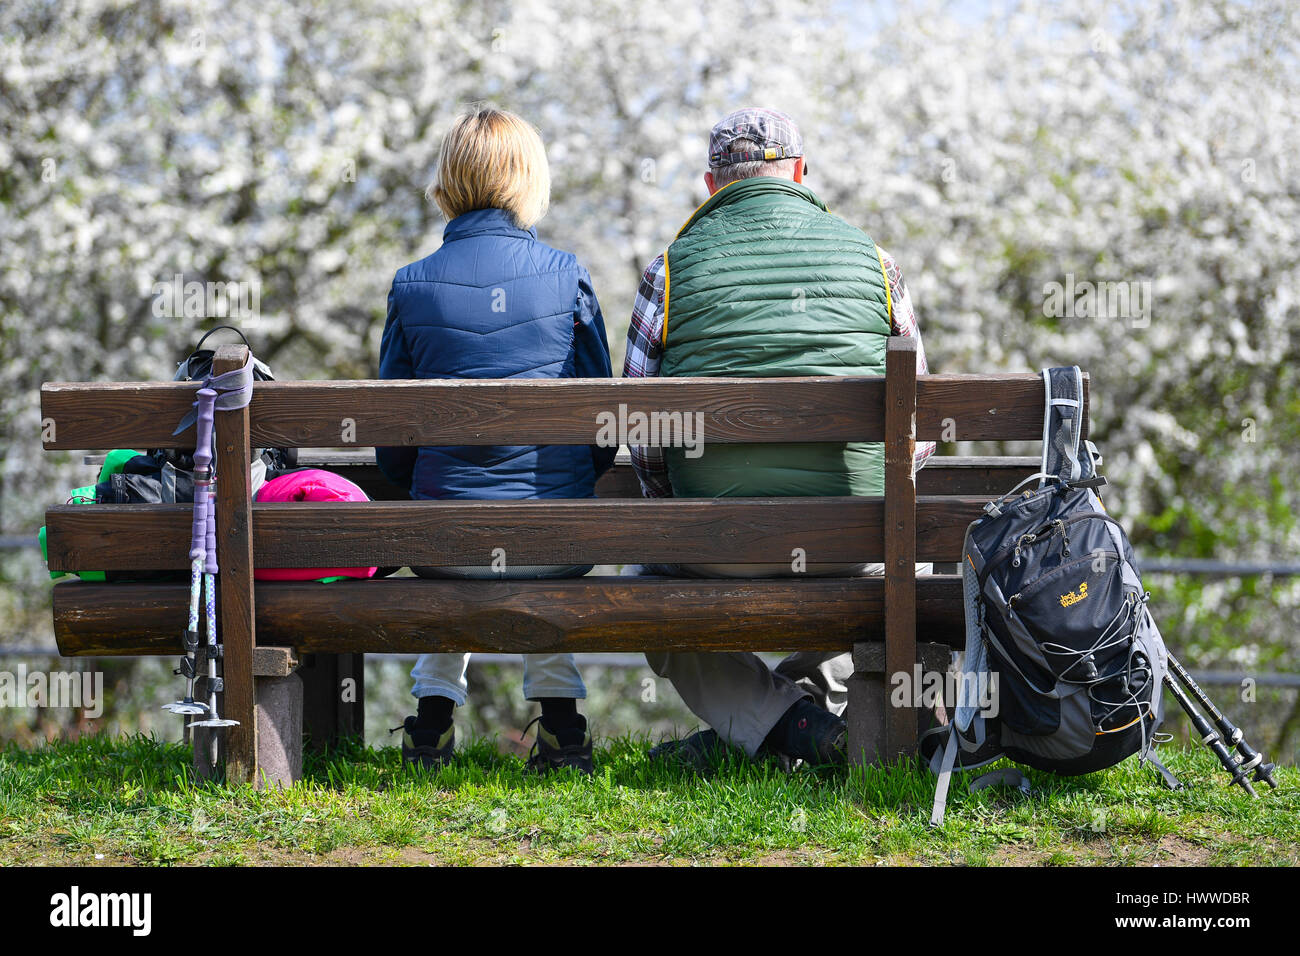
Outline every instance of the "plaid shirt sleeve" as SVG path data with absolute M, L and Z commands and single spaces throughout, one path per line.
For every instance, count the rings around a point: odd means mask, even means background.
M 623 376 L 628 378 L 658 377 L 662 360 L 663 305 L 665 282 L 664 256 L 660 255 L 647 268 L 643 274 L 636 294 L 629 327 Z M 673 497 L 673 492 L 661 447 L 630 446 L 631 462 L 646 498 Z
M 910 293 L 902 276 L 901 269 L 894 258 L 882 248 L 877 247 L 889 283 L 893 306 L 892 325 L 892 334 L 900 336 L 911 336 L 917 339 L 917 374 L 928 374 L 928 365 L 919 327 Z M 936 450 L 936 442 L 923 442 L 917 444 L 915 452 L 915 468 L 920 469 Z

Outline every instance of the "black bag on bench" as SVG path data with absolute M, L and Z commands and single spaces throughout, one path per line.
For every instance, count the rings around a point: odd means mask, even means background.
M 203 348 L 207 339 L 214 333 L 225 330 L 233 331 L 247 347 L 248 341 L 236 327 L 223 325 L 214 327 L 204 334 L 189 355 L 178 366 L 172 381 L 193 381 L 202 382 L 211 375 L 216 350 Z M 266 474 L 255 476 L 255 486 L 261 483 L 260 479 L 267 480 L 297 465 L 297 448 L 269 448 L 255 450 L 253 463 L 256 468 L 260 460 Z M 193 449 L 171 449 L 152 449 L 149 454 L 171 464 L 177 471 L 193 472 Z M 271 368 L 253 355 L 253 381 L 275 381 Z M 192 501 L 192 491 L 189 498 L 161 499 L 167 501 Z
M 121 470 L 96 486 L 95 503 L 190 503 L 193 499 L 193 448 L 165 448 L 151 450 L 128 461 Z M 247 347 L 247 339 L 235 326 L 215 326 L 203 335 L 196 346 L 178 366 L 172 381 L 203 381 L 211 375 L 216 350 L 203 348 L 211 334 L 225 330 L 234 332 Z M 254 488 L 296 465 L 297 449 L 269 448 L 256 450 L 252 463 Z M 271 368 L 253 356 L 254 381 L 275 381 Z
M 151 449 L 133 457 L 94 486 L 93 504 L 132 504 L 193 503 L 193 448 Z M 172 381 L 204 381 L 211 373 L 216 350 L 204 348 L 204 343 L 213 333 L 223 330 L 233 331 L 248 346 L 247 340 L 240 331 L 232 326 L 216 326 L 203 335 L 196 346 L 178 366 Z M 254 490 L 266 481 L 296 467 L 297 449 L 268 448 L 257 449 L 252 462 Z M 109 582 L 186 580 L 189 571 L 119 571 L 110 569 L 87 577 L 96 580 L 101 575 Z M 273 373 L 267 365 L 254 357 L 254 381 L 274 381 Z

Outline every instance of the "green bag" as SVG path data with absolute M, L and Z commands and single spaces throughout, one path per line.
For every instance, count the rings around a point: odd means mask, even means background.
M 112 475 L 121 472 L 126 462 L 141 453 L 130 449 L 115 449 L 106 456 L 96 484 L 106 480 Z M 96 485 L 91 485 L 72 489 L 69 495 L 69 501 L 75 504 L 95 504 Z M 103 582 L 107 579 L 104 571 L 81 571 L 73 573 L 82 580 Z M 38 532 L 38 539 L 44 560 L 48 563 L 47 529 L 43 525 Z M 71 573 L 62 571 L 49 571 L 50 579 L 57 579 Z

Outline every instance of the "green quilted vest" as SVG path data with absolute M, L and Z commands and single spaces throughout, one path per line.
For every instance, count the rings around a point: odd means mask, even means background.
M 688 221 L 666 252 L 665 349 L 660 375 L 751 377 L 843 375 L 884 375 L 887 340 L 891 331 L 889 292 L 876 246 L 865 233 L 827 212 L 824 204 L 807 188 L 786 179 L 761 177 L 734 182 L 715 193 Z M 683 448 L 664 449 L 674 493 L 681 497 L 883 495 L 883 447 L 880 443 L 711 444 L 705 431 L 701 456 L 689 458 Z

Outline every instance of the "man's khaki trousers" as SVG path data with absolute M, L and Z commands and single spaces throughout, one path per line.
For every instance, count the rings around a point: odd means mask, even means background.
M 807 652 L 792 652 L 773 669 L 753 652 L 694 652 L 646 653 L 651 670 L 670 681 L 690 710 L 724 739 L 753 758 L 781 716 L 797 701 L 807 698 L 833 714 L 842 715 L 847 705 L 847 679 L 853 672 L 851 653 Z M 848 576 L 884 573 L 883 563 L 851 565 L 809 565 L 806 571 L 795 575 L 785 564 L 633 565 L 623 567 L 622 575 L 661 574 L 674 576 L 737 578 L 762 577 Z M 932 564 L 917 564 L 917 573 L 930 573 Z

